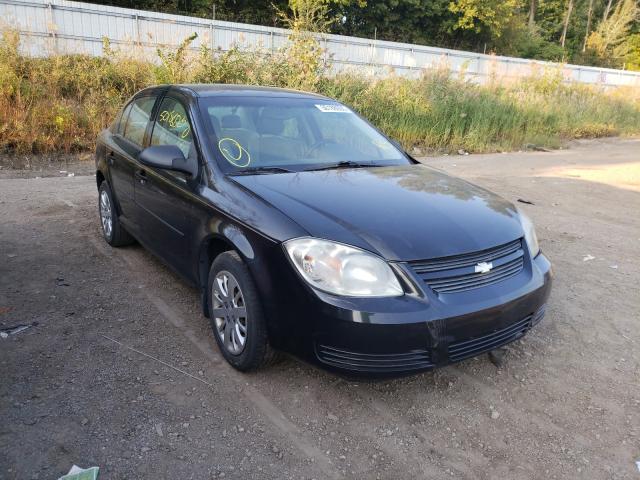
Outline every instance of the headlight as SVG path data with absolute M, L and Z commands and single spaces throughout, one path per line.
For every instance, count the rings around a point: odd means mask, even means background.
M 284 243 L 285 248 L 299 273 L 309 284 L 317 288 L 334 294 L 346 296 L 371 297 L 401 296 L 404 292 L 391 268 L 383 259 L 365 251 L 357 248 L 325 240 L 310 238 L 299 238 L 290 240 Z
M 518 210 L 519 212 L 521 224 L 523 228 L 524 232 L 525 240 L 527 244 L 532 258 L 536 257 L 540 251 L 540 249 L 535 231 L 534 225 L 530 219 L 522 210 Z

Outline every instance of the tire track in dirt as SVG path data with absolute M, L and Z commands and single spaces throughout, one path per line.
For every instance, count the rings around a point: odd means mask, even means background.
M 466 478 L 473 479 L 478 478 L 478 471 L 483 471 L 488 462 L 482 455 L 467 451 L 463 453 L 454 448 L 448 448 L 441 442 L 434 442 L 434 436 L 428 434 L 424 431 L 413 426 L 402 417 L 398 415 L 394 415 L 388 405 L 375 398 L 366 395 L 360 391 L 355 391 L 356 395 L 360 398 L 363 403 L 367 403 L 368 411 L 374 411 L 376 416 L 383 419 L 387 422 L 398 425 L 402 433 L 413 435 L 420 439 L 428 448 L 430 452 L 442 465 L 439 469 L 441 475 L 434 478 L 442 478 L 445 474 L 457 478 Z M 424 464 L 424 458 L 411 452 L 410 457 L 420 465 Z M 434 464 L 428 464 L 429 468 L 433 469 Z M 422 467 L 427 474 L 426 466 Z
M 338 424 L 336 419 L 327 429 L 335 433 L 335 437 L 350 437 L 356 441 L 358 445 L 372 445 L 373 449 L 364 450 L 357 460 L 354 451 L 349 451 L 350 462 L 358 464 L 362 467 L 370 461 L 372 454 L 384 454 L 385 459 L 392 460 L 394 464 L 401 464 L 403 469 L 390 468 L 395 474 L 405 478 L 418 478 L 422 479 L 441 478 L 449 475 L 445 469 L 431 463 L 425 463 L 425 456 L 421 456 L 420 452 L 406 445 L 402 448 L 393 445 L 388 437 L 381 436 L 376 430 L 381 430 L 383 424 L 397 425 L 402 423 L 399 418 L 390 416 L 388 411 L 378 416 L 373 404 L 362 395 L 351 399 L 350 392 L 341 392 L 340 387 L 345 384 L 345 380 L 337 377 L 332 381 L 323 375 L 334 375 L 320 370 L 322 377 L 306 376 L 303 381 L 312 393 L 311 398 L 305 398 L 305 404 L 300 406 L 303 412 L 298 412 L 301 418 L 310 409 L 314 412 L 316 420 L 321 421 L 327 418 L 327 412 L 336 411 L 336 400 L 332 396 L 339 397 L 341 404 L 341 411 L 342 423 Z M 330 447 L 332 451 L 339 450 L 340 445 L 334 442 Z M 319 370 L 317 366 L 304 364 L 312 370 Z M 373 478 L 369 469 L 367 478 Z M 384 461 L 386 469 L 389 462 Z M 383 478 L 397 478 L 395 476 Z
M 481 400 L 487 404 L 495 406 L 496 410 L 500 411 L 502 416 L 516 424 L 524 420 L 549 436 L 553 434 L 557 436 L 563 436 L 568 434 L 565 428 L 556 424 L 549 418 L 537 412 L 530 410 L 523 412 L 509 403 L 499 398 L 496 394 L 494 387 L 488 385 L 479 379 L 462 370 L 458 364 L 451 368 L 456 374 L 468 384 L 473 386 L 477 391 Z M 576 431 L 570 432 L 572 441 L 581 448 L 590 451 L 590 459 L 598 459 L 598 464 L 604 465 L 611 461 L 610 452 L 604 452 L 600 453 L 593 449 L 593 445 L 591 441 Z M 532 475 L 536 473 L 533 470 Z
M 217 366 L 224 368 L 225 374 L 241 387 L 244 394 L 273 425 L 288 436 L 290 440 L 304 455 L 315 460 L 316 465 L 320 466 L 325 478 L 342 478 L 330 458 L 306 438 L 300 428 L 287 418 L 283 411 L 279 408 L 260 391 L 254 387 L 247 384 L 247 378 L 241 373 L 236 371 L 226 363 L 217 350 L 217 346 L 201 338 L 198 332 L 188 326 L 188 322 L 161 298 L 145 288 L 144 295 L 162 316 L 185 336 L 206 358 Z M 426 465 L 423 457 L 408 449 L 393 449 L 386 445 L 381 449 L 388 458 L 393 458 L 403 464 L 412 478 L 440 478 L 451 475 L 447 470 L 458 473 L 458 477 L 474 478 L 473 472 L 451 461 L 444 462 L 447 468 L 437 466 L 432 463 Z M 113 260 L 124 262 L 128 267 L 127 271 L 134 275 L 147 266 L 135 251 L 122 250 L 109 254 L 106 246 L 102 245 L 100 239 L 86 236 L 87 240 L 102 254 Z M 375 404 L 363 396 L 359 396 L 360 402 L 365 404 L 364 411 L 370 412 L 372 408 L 388 423 L 401 423 L 400 419 L 389 414 L 379 403 Z M 379 440 L 373 433 L 360 430 L 358 438 L 362 435 L 373 442 Z M 441 459 L 446 458 L 445 453 L 437 452 Z M 326 385 L 317 384 L 318 389 L 325 389 Z M 429 440 L 426 436 L 420 434 L 422 440 Z M 402 428 L 409 428 L 405 423 Z M 142 281 L 143 277 L 135 280 Z M 361 409 L 364 405 L 358 404 Z

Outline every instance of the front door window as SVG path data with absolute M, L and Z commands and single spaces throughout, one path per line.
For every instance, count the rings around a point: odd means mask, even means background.
M 181 149 L 186 158 L 195 158 L 196 154 L 190 125 L 185 108 L 180 102 L 170 97 L 165 97 L 159 109 L 151 140 L 151 145 L 174 145 Z

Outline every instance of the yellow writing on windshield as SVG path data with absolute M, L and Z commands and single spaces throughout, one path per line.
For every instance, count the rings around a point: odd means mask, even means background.
M 248 151 L 236 140 L 232 138 L 226 137 L 219 140 L 218 145 L 220 151 L 226 160 L 233 165 L 239 167 L 247 167 L 251 161 L 251 157 Z

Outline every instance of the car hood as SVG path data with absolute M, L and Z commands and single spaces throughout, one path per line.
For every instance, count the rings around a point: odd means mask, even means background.
M 327 170 L 323 171 L 243 176 L 234 176 L 233 180 L 271 204 L 304 228 L 311 236 L 333 240 L 371 250 L 390 260 L 408 261 L 441 257 L 476 251 L 496 246 L 521 237 L 523 232 L 516 209 L 511 203 L 486 190 L 422 165 Z

